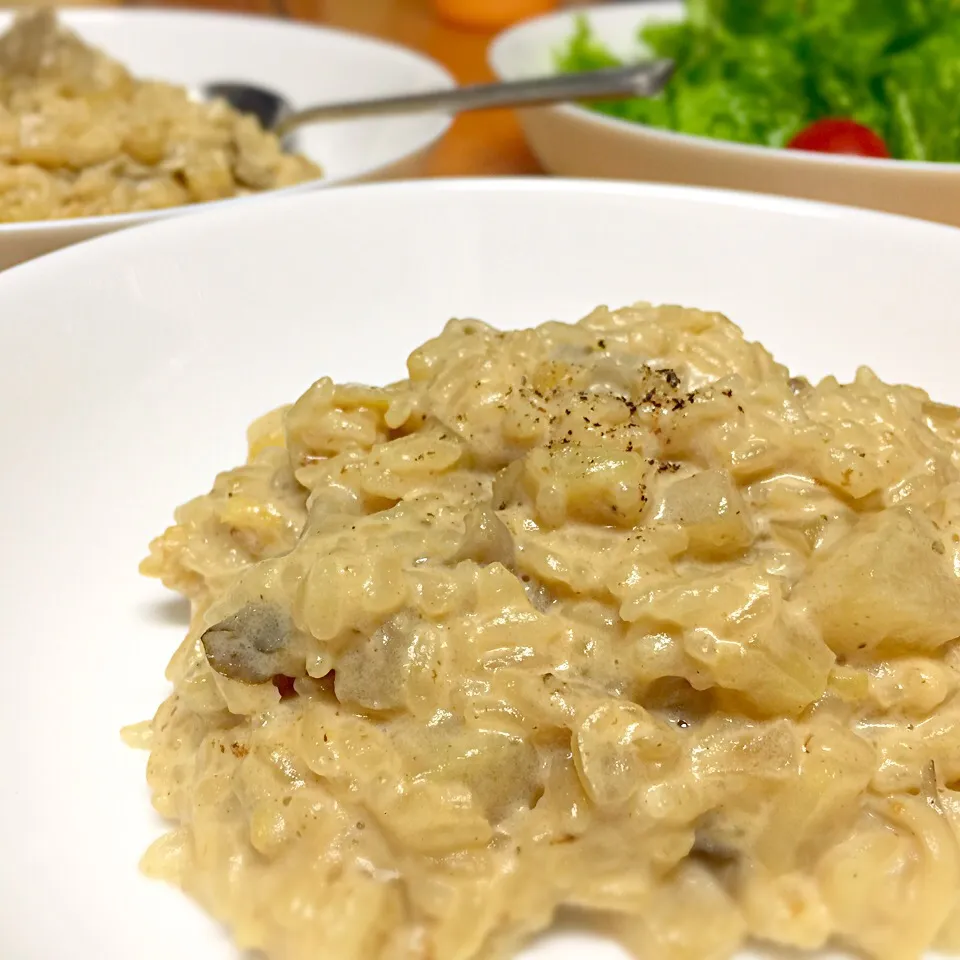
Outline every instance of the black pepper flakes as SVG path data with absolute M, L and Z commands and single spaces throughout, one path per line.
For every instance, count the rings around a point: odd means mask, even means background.
M 655 371 L 664 378 L 664 379 L 672 389 L 677 389 L 680 385 L 680 378 L 674 370 L 669 368 L 663 368 Z

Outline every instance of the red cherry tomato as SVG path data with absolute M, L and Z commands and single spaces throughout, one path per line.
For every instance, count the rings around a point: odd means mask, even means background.
M 827 118 L 815 122 L 796 134 L 787 145 L 788 148 L 807 151 L 879 158 L 889 158 L 890 154 L 883 140 L 873 130 L 852 120 Z

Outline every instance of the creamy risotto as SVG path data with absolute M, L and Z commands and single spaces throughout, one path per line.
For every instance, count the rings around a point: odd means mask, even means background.
M 565 907 L 603 926 L 643 960 L 715 960 L 752 938 L 809 951 L 834 943 L 879 960 L 909 960 L 929 945 L 960 947 L 960 411 L 861 369 L 852 384 L 796 378 L 722 315 L 644 305 L 507 334 L 475 321 L 455 321 L 408 358 L 408 379 L 382 388 L 319 380 L 298 401 L 252 425 L 248 463 L 218 476 L 211 492 L 181 507 L 142 568 L 192 599 L 193 626 L 168 668 L 174 691 L 151 722 L 129 733 L 151 749 L 147 775 L 156 807 L 174 827 L 147 852 L 144 869 L 178 884 L 231 929 L 238 945 L 286 960 L 486 960 L 507 957 Z
M 206 104 L 192 101 L 185 89 L 160 82 L 135 80 L 122 65 L 89 46 L 58 23 L 52 10 L 23 13 L 0 39 L 0 223 L 138 212 L 227 198 L 291 185 L 321 176 L 321 170 L 305 157 L 285 153 L 275 135 L 265 132 L 254 118 L 239 113 L 222 101 Z

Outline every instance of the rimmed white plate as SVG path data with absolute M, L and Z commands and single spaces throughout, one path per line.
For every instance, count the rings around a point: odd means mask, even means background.
M 520 120 L 531 148 L 547 171 L 565 176 L 631 179 L 745 190 L 845 204 L 912 216 L 960 226 L 960 163 L 933 163 L 857 158 L 754 146 L 661 130 L 600 114 L 578 105 L 560 105 L 520 111 Z M 502 33 L 491 45 L 488 58 L 495 75 L 508 81 L 555 72 L 555 54 L 573 35 L 577 16 L 586 15 L 596 36 L 618 56 L 635 59 L 643 53 L 637 34 L 646 23 L 679 21 L 685 16 L 685 4 L 676 0 L 643 0 L 572 9 L 528 21 Z
M 349 99 L 449 88 L 454 82 L 443 66 L 410 49 L 344 31 L 264 17 L 193 11 L 103 8 L 62 10 L 60 19 L 89 42 L 120 60 L 139 78 L 160 79 L 190 87 L 214 80 L 247 80 L 283 93 L 295 107 Z M 438 113 L 332 122 L 303 129 L 298 135 L 299 147 L 324 168 L 324 178 L 276 192 L 301 192 L 357 181 L 411 176 L 419 172 L 431 146 L 446 132 L 451 119 Z M 0 269 L 64 246 L 108 232 L 200 209 L 197 205 L 169 210 L 114 216 L 0 225 Z M 258 202 L 262 196 L 216 201 L 217 205 Z M 11 25 L 13 12 L 0 12 L 0 33 Z
M 0 798 L 0 953 L 12 960 L 224 960 L 238 956 L 217 927 L 180 894 L 137 874 L 137 858 L 162 826 L 150 812 L 142 755 L 121 745 L 120 726 L 149 716 L 165 694 L 164 666 L 183 634 L 182 607 L 157 584 L 136 573 L 148 540 L 165 526 L 175 505 L 208 487 L 217 471 L 242 460 L 246 424 L 264 410 L 294 398 L 319 375 L 377 383 L 402 377 L 406 354 L 454 315 L 477 315 L 504 326 L 574 319 L 599 302 L 618 304 L 642 298 L 724 309 L 799 373 L 851 375 L 858 363 L 869 363 L 885 378 L 923 384 L 940 400 L 960 401 L 953 360 L 960 346 L 960 231 L 841 208 L 691 189 L 553 180 L 472 180 L 367 186 L 233 206 L 73 247 L 0 275 L 0 532 L 3 776 Z M 564 934 L 543 939 L 525 955 L 543 960 L 622 956 L 615 947 Z

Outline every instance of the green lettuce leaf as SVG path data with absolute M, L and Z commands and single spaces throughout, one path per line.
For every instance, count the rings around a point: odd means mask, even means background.
M 949 162 L 960 160 L 960 23 L 955 22 L 930 35 L 917 45 L 891 57 L 889 71 L 885 79 L 885 91 L 891 107 L 891 120 L 888 139 L 895 154 L 906 159 Z

